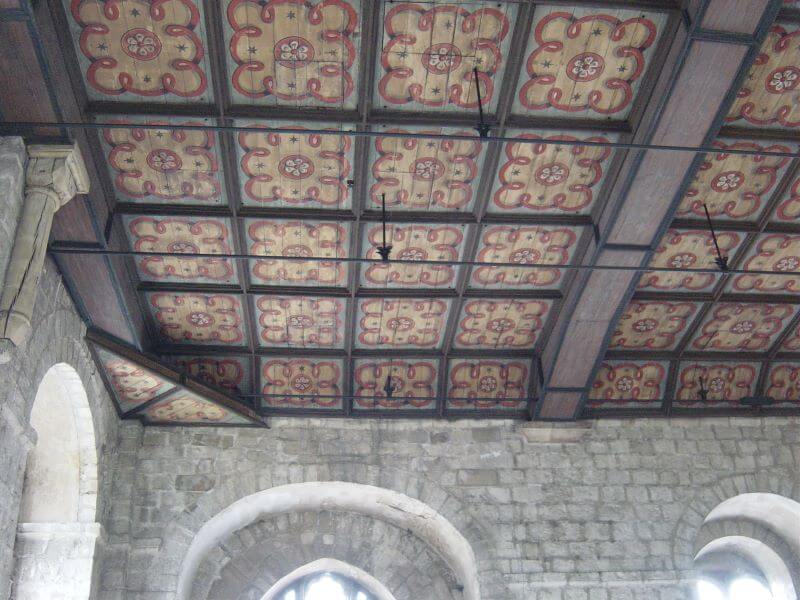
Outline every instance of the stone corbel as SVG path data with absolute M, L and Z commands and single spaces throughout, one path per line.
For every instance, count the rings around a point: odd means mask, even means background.
M 55 212 L 78 194 L 88 194 L 90 183 L 80 149 L 75 145 L 32 145 L 27 148 L 29 158 L 26 170 L 25 198 L 0 299 L 0 363 L 9 362 L 12 348 L 21 346 L 30 334 L 34 303 Z

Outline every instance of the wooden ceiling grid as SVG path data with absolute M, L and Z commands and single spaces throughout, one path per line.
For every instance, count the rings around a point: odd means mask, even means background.
M 219 253 L 220 258 L 128 259 L 149 334 L 143 345 L 194 377 L 252 401 L 260 413 L 403 416 L 530 416 L 540 382 L 536 353 L 551 331 L 576 274 L 556 267 L 581 263 L 627 153 L 598 148 L 412 138 L 347 136 L 348 131 L 471 133 L 478 120 L 472 68 L 476 66 L 494 135 L 629 141 L 644 110 L 667 49 L 664 39 L 680 15 L 674 2 L 547 3 L 462 2 L 438 3 L 281 2 L 169 0 L 152 14 L 147 0 L 108 2 L 102 15 L 97 0 L 65 2 L 61 19 L 78 42 L 71 74 L 77 97 L 85 99 L 84 118 L 102 122 L 124 120 L 133 126 L 89 135 L 94 157 L 109 166 L 101 185 L 116 198 L 111 243 L 144 250 Z M 691 370 L 703 364 L 714 377 L 714 393 L 737 399 L 765 388 L 793 390 L 800 353 L 780 350 L 800 324 L 798 315 L 786 313 L 793 290 L 722 275 L 684 281 L 662 274 L 645 274 L 632 302 L 670 304 L 695 308 L 664 348 L 611 348 L 602 369 L 616 392 L 590 400 L 589 414 L 621 414 L 615 393 L 641 378 L 648 401 L 638 403 L 644 414 L 660 399 L 662 411 L 692 398 Z M 800 186 L 796 163 L 759 166 L 744 215 L 722 213 L 713 217 L 732 265 L 764 265 L 764 253 L 799 235 L 792 190 Z M 764 330 L 769 346 L 736 354 L 692 349 L 693 339 L 714 309 L 733 303 L 752 304 L 780 315 L 780 331 Z M 287 256 L 374 257 L 380 220 L 378 198 L 386 193 L 394 258 L 553 263 L 553 269 L 435 265 L 286 262 L 224 258 L 225 254 L 283 254 Z M 685 243 L 709 258 L 707 228 L 690 196 L 657 255 L 664 261 L 686 261 Z M 736 121 L 720 135 L 719 144 L 798 147 L 789 126 L 797 117 L 770 104 L 774 122 L 744 129 Z M 330 129 L 331 133 L 290 134 L 176 129 L 169 126 L 188 123 Z M 95 27 L 80 37 L 78 20 L 123 18 L 116 56 Z M 701 173 L 722 165 L 717 190 L 740 185 L 728 156 Z M 784 38 L 795 29 L 791 8 L 780 15 Z M 772 86 L 796 86 L 789 71 Z M 408 28 L 418 27 L 414 43 L 407 42 Z M 391 374 L 392 398 L 382 388 Z M 610 38 L 630 50 L 618 54 Z M 137 128 L 144 121 L 164 128 Z M 790 267 L 794 254 L 780 257 Z
M 750 408 L 747 398 L 773 397 L 772 412 L 798 407 L 800 400 L 797 378 L 800 374 L 800 345 L 790 343 L 800 328 L 797 296 L 800 267 L 800 224 L 796 207 L 800 182 L 800 160 L 776 157 L 733 156 L 724 152 L 731 147 L 797 152 L 800 145 L 796 73 L 800 73 L 796 51 L 800 46 L 800 14 L 788 3 L 768 35 L 735 100 L 715 145 L 721 152 L 706 156 L 652 259 L 651 266 L 686 268 L 713 267 L 716 255 L 702 204 L 707 203 L 722 253 L 729 257 L 730 269 L 772 272 L 779 274 L 715 274 L 643 273 L 635 292 L 617 327 L 594 381 L 586 408 L 589 415 L 717 413 Z
M 578 260 L 591 239 L 591 225 L 602 213 L 605 177 L 616 170 L 621 159 L 608 149 L 445 141 L 390 137 L 347 137 L 349 127 L 396 133 L 470 133 L 478 118 L 472 68 L 477 67 L 494 133 L 569 139 L 619 140 L 631 129 L 624 117 L 641 103 L 626 82 L 600 105 L 579 104 L 579 95 L 589 96 L 614 44 L 602 43 L 624 19 L 646 18 L 622 28 L 656 65 L 655 44 L 673 7 L 669 2 L 646 11 L 475 2 L 394 4 L 336 2 L 296 30 L 290 24 L 314 4 L 231 2 L 225 18 L 212 3 L 176 2 L 173 18 L 180 20 L 178 51 L 188 74 L 170 78 L 158 22 L 142 23 L 146 1 L 128 0 L 119 4 L 120 15 L 131 14 L 121 49 L 138 69 L 120 79 L 113 97 L 90 93 L 87 114 L 99 122 L 164 124 L 164 128 L 102 130 L 98 149 L 107 160 L 117 200 L 115 211 L 133 250 L 214 253 L 221 258 L 136 258 L 129 261 L 136 274 L 154 352 L 178 364 L 192 375 L 248 397 L 266 393 L 259 407 L 267 414 L 322 411 L 451 414 L 467 411 L 488 415 L 530 414 L 536 373 L 534 351 L 538 339 L 546 335 L 572 274 L 555 267 Z M 554 264 L 553 269 L 387 264 L 325 263 L 224 259 L 229 253 L 374 258 L 380 226 L 379 196 L 386 193 L 394 258 Z M 568 103 L 551 115 L 535 106 L 539 83 L 550 81 L 532 58 L 569 24 L 579 33 L 566 53 L 541 61 L 544 69 L 574 69 Z M 197 123 L 332 129 L 332 135 L 236 133 L 170 129 L 168 125 Z M 340 26 L 337 41 L 318 47 L 304 43 L 320 23 Z M 417 37 L 425 48 L 407 47 L 402 29 L 419 25 L 428 18 L 430 40 Z M 645 61 L 641 54 L 614 65 L 618 73 L 637 69 L 633 88 L 641 86 Z M 409 402 L 386 398 L 383 382 L 390 373 L 397 394 L 408 393 Z M 148 96 L 145 89 L 161 76 L 173 93 Z M 253 20 L 281 20 L 283 26 L 257 32 Z M 311 57 L 336 52 L 349 58 L 329 65 Z M 515 88 L 528 87 L 527 106 L 513 101 Z M 325 90 L 308 85 L 314 70 Z M 89 56 L 100 67 L 88 74 L 107 68 L 102 56 Z M 85 61 L 85 35 L 76 51 Z M 323 79 L 331 74 L 341 79 L 338 87 Z M 294 397 L 282 396 L 293 381 Z M 379 398 L 363 400 L 365 390 Z

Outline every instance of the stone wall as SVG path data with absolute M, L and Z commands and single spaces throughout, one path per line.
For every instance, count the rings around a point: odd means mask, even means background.
M 125 425 L 120 457 L 125 466 L 118 474 L 108 535 L 119 551 L 104 572 L 105 598 L 172 599 L 187 544 L 202 525 L 236 500 L 274 486 L 311 481 L 344 481 L 385 487 L 423 501 L 448 519 L 470 541 L 477 559 L 483 600 L 688 600 L 694 539 L 706 513 L 723 499 L 745 492 L 770 491 L 800 500 L 800 418 L 606 420 L 567 428 L 512 422 L 440 422 L 351 420 L 273 419 L 269 430 L 152 428 L 142 431 Z M 370 528 L 360 523 L 343 532 L 325 524 L 328 514 L 302 515 L 283 524 L 264 519 L 218 545 L 200 570 L 199 585 L 216 597 L 253 598 L 284 568 L 294 568 L 302 555 L 312 560 L 329 551 L 334 559 L 358 561 L 358 544 L 347 540 Z M 429 562 L 415 567 L 427 581 L 451 580 L 448 568 Z M 295 553 L 286 551 L 292 542 L 280 532 L 288 527 L 295 534 Z M 376 549 L 393 534 L 385 529 L 374 540 Z M 391 569 L 383 568 L 382 577 L 393 577 Z M 404 561 L 394 560 L 398 568 L 409 568 Z M 415 597 L 413 589 L 397 598 Z M 355 565 L 369 571 L 369 562 Z
M 85 327 L 72 302 L 54 263 L 47 259 L 40 280 L 30 338 L 22 348 L 14 350 L 10 362 L 0 366 L 0 598 L 9 598 L 14 561 L 13 555 L 27 453 L 35 443 L 36 435 L 29 425 L 31 411 L 38 386 L 44 375 L 54 364 L 65 363 L 74 368 L 85 388 L 92 415 L 98 459 L 99 482 L 97 515 L 95 520 L 102 523 L 108 508 L 110 477 L 116 453 L 118 419 L 83 338 Z M 24 174 L 25 150 L 21 140 L 13 138 L 0 138 L 0 251 L 0 268 L 5 271 L 22 200 Z

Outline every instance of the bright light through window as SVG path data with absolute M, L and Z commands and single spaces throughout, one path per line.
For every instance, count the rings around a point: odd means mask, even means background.
M 356 600 L 368 600 L 366 594 L 362 593 L 364 592 L 359 592 L 356 597 Z
M 761 582 L 755 579 L 749 578 L 741 578 L 732 582 L 730 589 L 729 600 L 772 600 L 773 597 L 769 589 Z
M 305 600 L 347 600 L 347 596 L 342 585 L 330 576 L 326 575 L 314 580 L 308 587 L 305 596 Z
M 725 595 L 717 585 L 709 581 L 703 580 L 699 580 L 697 584 L 698 600 L 726 600 Z
M 296 600 L 296 593 L 294 590 L 290 590 L 284 595 L 282 600 Z

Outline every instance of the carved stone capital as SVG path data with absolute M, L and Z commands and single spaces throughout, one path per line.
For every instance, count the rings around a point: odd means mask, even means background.
M 28 148 L 29 159 L 26 170 L 26 185 L 24 202 L 0 298 L 0 364 L 8 362 L 13 347 L 19 347 L 27 338 L 30 332 L 36 290 L 43 265 L 54 213 L 76 195 L 88 193 L 90 184 L 88 174 L 79 147 L 75 145 L 33 145 Z

